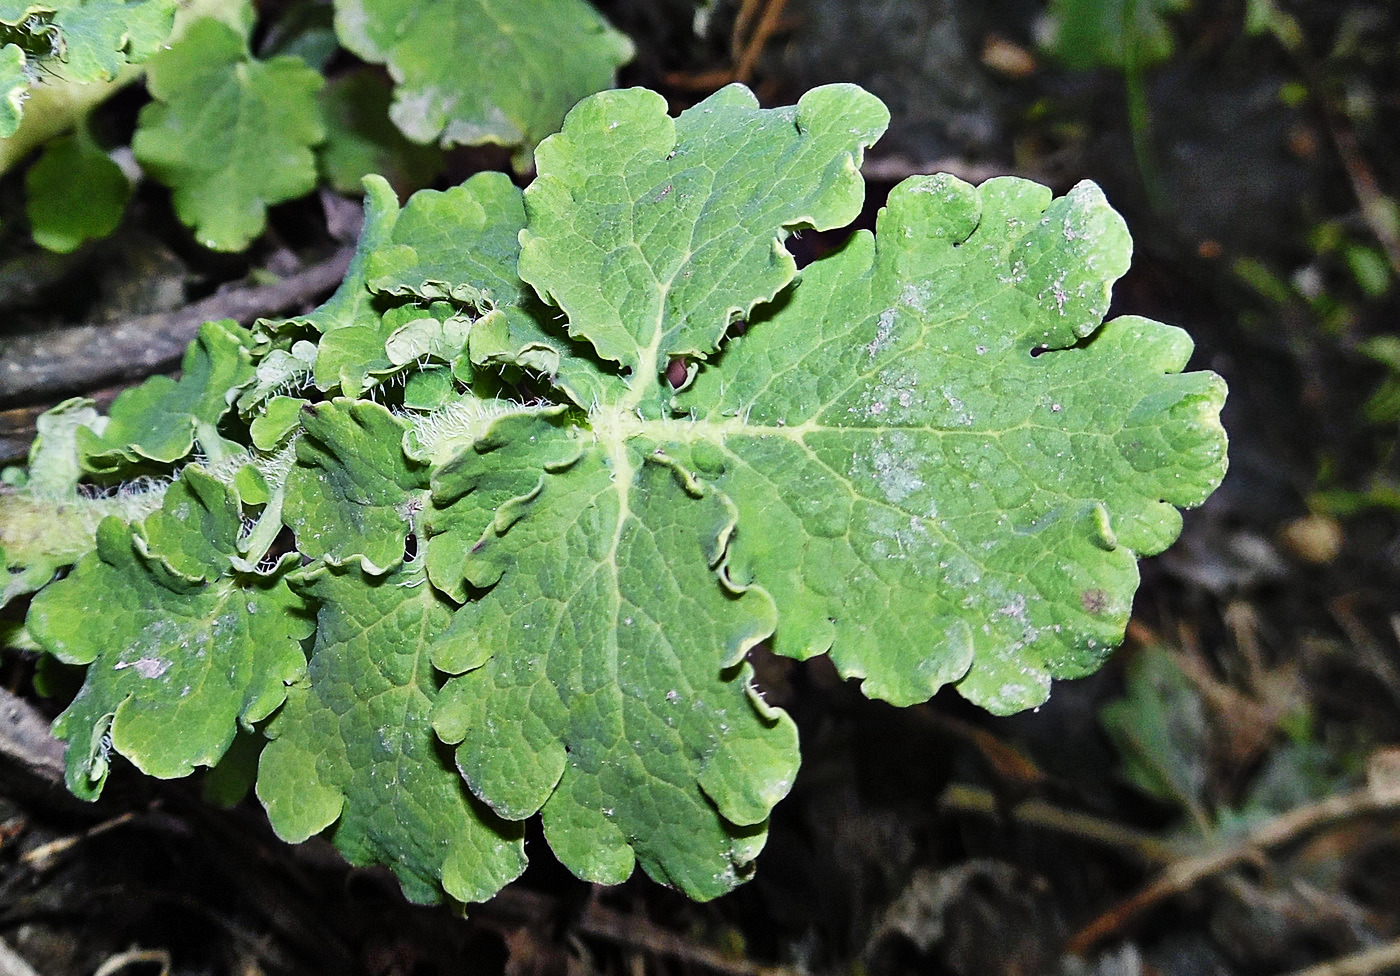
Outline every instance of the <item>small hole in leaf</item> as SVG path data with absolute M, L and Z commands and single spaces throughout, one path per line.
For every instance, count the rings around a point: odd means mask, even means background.
M 1037 358 L 1049 350 L 1049 347 L 1044 345 L 1040 345 L 1033 348 L 1030 353 L 1032 358 Z
M 405 545 L 404 558 L 405 562 L 412 562 L 416 557 L 418 550 L 418 545 L 416 533 L 410 533 L 406 536 Z

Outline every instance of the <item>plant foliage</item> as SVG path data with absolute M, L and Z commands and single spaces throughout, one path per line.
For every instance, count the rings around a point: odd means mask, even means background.
M 205 247 L 241 251 L 263 230 L 267 206 L 308 194 L 322 177 L 335 186 L 357 189 L 362 176 L 380 171 L 421 186 L 442 164 L 437 146 L 497 144 L 513 149 L 518 167 L 528 167 L 535 144 L 558 128 L 567 109 L 585 95 L 612 86 L 617 67 L 632 57 L 632 44 L 583 0 L 506 4 L 461 0 L 427 5 L 403 0 L 336 0 L 324 29 L 272 22 L 263 33 L 281 37 L 285 51 L 264 58 L 249 45 L 255 18 L 251 3 L 201 0 L 51 0 L 47 3 L 0 3 L 0 173 L 72 127 L 86 128 L 88 113 L 119 86 L 143 77 L 152 102 L 140 113 L 131 147 L 143 174 L 171 188 L 176 212 Z M 56 250 L 68 250 L 115 227 L 128 191 L 109 160 L 96 198 L 60 190 L 41 178 L 29 211 L 37 241 Z M 364 70 L 339 73 L 328 87 L 320 70 L 338 45 L 373 65 L 385 65 L 393 86 Z M 102 165 L 100 152 L 86 139 L 80 161 L 90 171 Z M 63 156 L 47 153 L 49 175 Z
M 497 173 L 399 203 L 382 179 L 367 181 L 366 227 L 345 284 L 314 313 L 241 331 L 212 322 L 189 352 L 182 380 L 154 379 L 117 400 L 106 423 L 71 405 L 76 430 L 36 453 L 35 471 L 80 469 L 108 478 L 163 470 L 175 480 L 147 491 L 147 514 L 102 520 L 93 550 L 33 598 L 27 626 L 48 652 L 88 669 L 82 690 L 54 726 L 68 742 L 68 781 L 81 796 L 98 793 L 117 753 L 158 777 L 216 763 L 240 726 L 265 738 L 255 789 L 280 835 L 297 841 L 325 829 L 352 861 L 388 863 L 411 898 L 485 899 L 523 869 L 522 822 L 538 813 L 551 850 L 580 877 L 611 884 L 641 868 L 698 899 L 720 895 L 746 877 L 799 764 L 796 727 L 756 689 L 748 656 L 760 644 L 797 659 L 825 653 L 869 695 L 908 705 L 949 684 L 983 707 L 1007 713 L 1043 702 L 1053 679 L 1092 672 L 1123 633 L 1137 579 L 1136 556 L 1161 551 L 1224 474 L 1223 385 L 1212 373 L 1181 373 L 1192 345 L 1180 330 L 1129 315 L 1104 323 L 1111 285 L 1127 268 L 1130 242 L 1122 221 L 1087 182 L 1063 195 L 1011 177 L 974 187 L 949 176 L 912 177 L 894 189 L 877 225 L 800 271 L 784 243 L 796 231 L 845 226 L 863 207 L 862 155 L 888 121 L 883 104 L 854 85 L 817 88 L 792 107 L 767 110 L 734 85 L 674 118 L 651 91 L 611 91 L 583 100 L 535 154 L 539 177 L 523 192 Z M 62 562 L 28 534 L 3 539 L 10 572 Z M 56 489 L 74 512 L 89 506 L 66 476 Z

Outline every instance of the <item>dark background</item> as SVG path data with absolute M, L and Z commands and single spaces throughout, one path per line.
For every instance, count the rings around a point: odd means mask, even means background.
M 1151 63 L 1118 63 L 1044 45 L 1045 4 L 1031 0 L 802 0 L 716 3 L 701 28 L 692 2 L 608 0 L 597 5 L 639 48 L 620 82 L 658 88 L 680 110 L 737 76 L 775 106 L 827 81 L 859 81 L 890 104 L 895 121 L 868 159 L 869 221 L 892 184 L 909 174 L 946 170 L 975 181 L 1003 173 L 1030 176 L 1061 191 L 1092 178 L 1124 214 L 1136 240 L 1135 266 L 1115 290 L 1115 309 L 1182 325 L 1198 343 L 1194 364 L 1227 379 L 1231 472 L 1166 555 L 1147 561 L 1126 645 L 1091 679 L 1058 683 L 1047 706 L 1013 718 L 993 719 L 948 693 L 904 711 L 867 701 L 821 663 L 760 662 L 760 682 L 802 730 L 803 774 L 776 812 L 755 880 L 730 896 L 699 906 L 639 876 L 613 890 L 587 886 L 553 863 L 536 833 L 527 875 L 487 906 L 428 908 L 406 905 L 386 872 L 350 869 L 320 840 L 292 850 L 273 838 L 255 802 L 224 811 L 201 801 L 198 782 L 152 783 L 121 767 L 96 806 L 67 801 L 25 770 L 5 766 L 0 784 L 0 938 L 45 976 L 103 972 L 170 973 L 599 973 L 1304 974 L 1400 972 L 1400 608 L 1395 435 L 1400 413 L 1400 356 L 1387 345 L 1397 326 L 1396 168 L 1400 165 L 1400 8 L 1389 2 L 1194 2 L 1165 16 L 1169 48 Z M 333 224 L 314 198 L 275 209 L 269 234 L 247 254 L 215 256 L 192 245 L 159 188 L 142 189 L 115 237 L 61 259 L 27 244 L 13 173 L 0 184 L 0 338 L 24 335 L 67 321 L 120 320 L 163 300 L 193 301 L 263 266 L 280 272 L 334 250 Z M 6 653 L 0 675 L 9 691 L 47 718 L 58 708 L 31 692 L 32 658 Z M 0 442 L 11 461 L 23 454 L 36 401 L 0 412 Z M 488 151 L 457 151 L 440 186 L 506 158 Z M 143 96 L 132 91 L 109 107 L 113 127 L 133 115 Z M 840 239 L 808 235 L 813 253 Z M 264 4 L 268 18 L 293 4 Z

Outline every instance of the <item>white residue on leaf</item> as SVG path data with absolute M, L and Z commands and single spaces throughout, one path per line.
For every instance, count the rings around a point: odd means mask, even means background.
M 919 311 L 927 311 L 927 305 L 931 297 L 931 289 L 927 283 L 910 282 L 904 285 L 901 291 L 899 300 L 900 304 L 913 308 Z
M 897 505 L 926 486 L 919 472 L 920 453 L 913 437 L 907 431 L 893 430 L 874 439 L 869 455 L 856 455 L 852 457 L 852 474 L 862 485 L 873 483 L 885 500 Z
M 940 392 L 947 404 L 951 413 L 951 421 L 960 426 L 972 426 L 974 421 L 961 398 L 956 394 L 950 385 L 946 385 L 941 388 Z
M 118 662 L 112 670 L 120 671 L 132 667 L 141 678 L 152 679 L 162 676 L 170 667 L 170 662 L 164 659 L 147 656 L 143 656 L 137 660 L 129 662 L 125 661 Z
M 925 568 L 932 564 L 934 552 L 931 536 L 924 521 L 916 516 L 909 516 L 906 522 L 901 514 L 884 510 L 868 519 L 864 527 L 875 536 L 871 546 L 871 553 L 876 559 L 906 561 L 911 565 L 916 575 L 922 575 Z
M 1023 624 L 1028 624 L 1026 615 L 1027 603 L 1025 595 L 1021 593 L 1016 593 L 1011 595 L 1010 599 L 995 611 L 995 615 L 1009 617 Z
M 894 308 L 886 308 L 880 315 L 878 319 L 875 336 L 872 341 L 866 344 L 864 348 L 868 356 L 872 360 L 889 345 L 893 336 L 893 327 L 896 313 Z

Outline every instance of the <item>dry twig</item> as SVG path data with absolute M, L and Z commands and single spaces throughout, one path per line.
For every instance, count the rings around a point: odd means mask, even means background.
M 1289 842 L 1310 831 L 1338 822 L 1378 813 L 1400 812 L 1400 797 L 1392 793 L 1363 788 L 1288 811 L 1260 825 L 1242 838 L 1206 852 L 1171 863 L 1156 880 L 1102 914 L 1077 932 L 1067 943 L 1066 952 L 1082 956 L 1097 944 L 1121 931 L 1148 910 L 1167 898 L 1186 892 L 1202 880 L 1229 869 L 1242 862 L 1259 857 L 1266 850 Z
M 1171 846 L 1150 834 L 1090 815 L 1058 807 L 1044 801 L 1031 799 L 1004 809 L 992 792 L 963 784 L 954 784 L 944 791 L 939 801 L 940 808 L 949 811 L 995 817 L 1003 813 L 1019 824 L 1057 832 L 1100 845 L 1129 850 L 1141 858 L 1156 863 L 1169 863 L 1175 855 Z
M 272 284 L 223 290 L 203 300 L 168 312 L 145 315 L 109 325 L 82 325 L 12 338 L 5 343 L 0 368 L 0 405 L 48 403 L 113 384 L 133 381 L 174 366 L 204 321 L 228 318 L 247 324 L 257 318 L 299 306 L 334 288 L 345 276 L 354 248 L 344 247 L 329 258 Z

